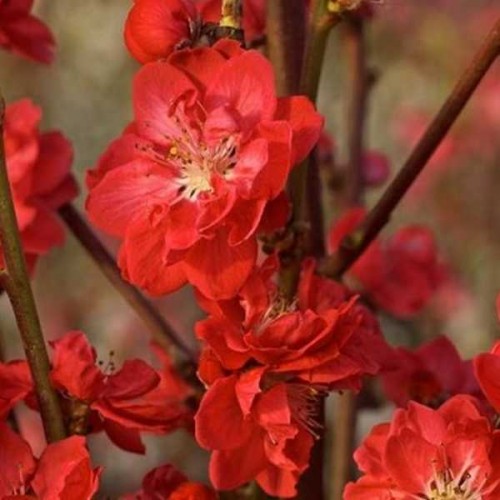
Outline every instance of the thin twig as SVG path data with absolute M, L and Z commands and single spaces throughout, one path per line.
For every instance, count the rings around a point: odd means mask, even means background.
M 164 347 L 169 348 L 172 344 L 179 349 L 194 365 L 197 361 L 197 354 L 193 352 L 180 336 L 164 319 L 152 304 L 134 287 L 122 279 L 121 274 L 113 258 L 95 235 L 76 209 L 69 203 L 59 209 L 59 214 L 77 239 L 86 250 L 95 263 L 114 287 L 129 304 L 148 327 L 155 340 Z
M 450 95 L 432 122 L 400 171 L 376 205 L 369 213 L 361 226 L 353 233 L 344 238 L 337 252 L 324 263 L 321 270 L 323 274 L 333 277 L 338 278 L 353 265 L 390 219 L 391 214 L 423 169 L 469 100 L 480 82 L 500 53 L 500 19 L 498 19 L 494 27 L 486 38 L 470 64 L 461 77 Z
M 0 96 L 0 238 L 8 277 L 3 279 L 3 285 L 12 305 L 21 337 L 23 346 L 33 379 L 35 390 L 38 400 L 45 433 L 48 442 L 52 442 L 62 439 L 66 436 L 63 417 L 57 394 L 51 384 L 49 376 L 50 368 L 50 363 L 30 283 L 21 242 L 8 178 L 3 137 L 3 131 L 5 111 L 4 99 Z

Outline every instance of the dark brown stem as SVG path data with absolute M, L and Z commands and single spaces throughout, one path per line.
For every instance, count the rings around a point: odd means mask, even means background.
M 344 238 L 338 251 L 324 263 L 322 270 L 324 274 L 336 278 L 340 277 L 359 257 L 374 239 L 389 220 L 393 211 L 427 163 L 467 103 L 482 79 L 500 53 L 500 18 L 483 43 L 470 64 L 461 77 L 450 95 L 426 131 L 402 168 L 374 208 L 370 211 L 365 220 L 358 230 Z
M 353 447 L 355 435 L 356 419 L 356 395 L 349 390 L 337 397 L 334 406 L 334 425 L 332 431 L 332 442 L 334 446 L 332 452 L 331 464 L 332 476 L 332 487 L 331 496 L 332 500 L 342 500 L 344 488 L 349 479 L 351 474 Z
M 343 200 L 347 208 L 363 204 L 364 186 L 362 176 L 364 145 L 364 134 L 369 86 L 364 31 L 364 22 L 359 16 L 352 16 L 345 24 L 345 39 L 348 63 L 350 89 L 348 120 L 348 137 L 349 159 L 344 179 L 343 190 Z M 334 407 L 333 420 L 333 429 L 331 457 L 332 485 L 332 500 L 342 500 L 343 488 L 350 478 L 356 421 L 356 395 L 349 391 L 336 398 Z
M 368 87 L 368 76 L 366 60 L 364 29 L 364 22 L 359 16 L 353 16 L 345 25 L 345 38 L 348 57 L 350 92 L 348 135 L 349 161 L 345 175 L 344 194 L 346 206 L 353 206 L 363 204 L 363 185 L 362 172 L 364 148 L 364 134 Z
M 197 354 L 193 352 L 177 333 L 164 319 L 152 304 L 134 287 L 122 279 L 121 274 L 113 258 L 102 244 L 76 209 L 72 205 L 68 204 L 60 208 L 59 213 L 62 218 L 74 235 L 86 250 L 95 263 L 114 287 L 137 313 L 149 329 L 154 339 L 164 347 L 169 348 L 172 344 L 179 349 L 195 365 L 197 361 Z
M 54 442 L 65 438 L 66 434 L 63 417 L 57 394 L 50 382 L 50 364 L 27 270 L 14 208 L 7 171 L 3 135 L 3 131 L 5 108 L 4 99 L 0 97 L 0 239 L 7 272 L 7 276 L 3 274 L 3 285 L 12 305 L 21 337 L 26 356 L 34 383 L 35 390 L 38 400 L 45 433 L 48 442 Z
M 298 93 L 299 89 L 305 41 L 306 15 L 306 7 L 304 1 L 290 0 L 269 0 L 267 4 L 267 22 L 266 26 L 268 55 L 274 66 L 277 92 L 278 96 L 284 96 Z

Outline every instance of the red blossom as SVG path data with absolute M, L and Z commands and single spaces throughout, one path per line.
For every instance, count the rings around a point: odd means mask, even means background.
M 0 0 L 0 47 L 8 50 L 27 58 L 43 63 L 50 63 L 54 60 L 55 45 L 55 41 L 51 32 L 46 25 L 30 13 L 33 5 L 33 0 Z
M 397 317 L 406 318 L 412 317 L 423 309 L 446 278 L 446 269 L 439 259 L 435 241 L 432 232 L 423 226 L 414 225 L 399 229 L 389 240 L 376 239 L 356 262 L 349 272 L 353 285 L 368 297 L 376 305 Z M 330 229 L 329 244 L 331 252 L 337 250 L 343 238 L 357 227 L 366 215 L 365 208 L 352 208 Z
M 362 375 L 377 373 L 387 358 L 389 351 L 380 334 L 376 320 L 342 285 L 314 275 L 314 265 L 311 260 L 304 266 L 296 301 L 289 303 L 280 296 L 276 284 L 272 281 L 273 272 L 276 268 L 270 259 L 247 282 L 235 300 L 216 303 L 201 298 L 201 305 L 212 314 L 209 318 L 196 324 L 196 334 L 215 355 L 208 358 L 209 367 L 205 367 L 206 355 L 200 359 L 200 376 L 209 385 L 214 379 L 204 377 L 205 371 L 214 372 L 214 363 L 220 363 L 220 373 L 243 369 L 247 365 L 261 365 L 270 377 L 281 377 L 309 384 L 316 384 L 333 389 L 349 388 L 359 391 Z
M 42 454 L 39 460 L 35 459 L 27 442 L 9 428 L 4 422 L 0 422 L 0 498 L 37 498 L 41 500 L 90 500 L 97 491 L 101 468 L 92 469 L 84 437 L 74 436 L 55 443 L 49 444 Z
M 277 265 L 271 257 L 252 275 L 237 297 L 231 300 L 215 302 L 199 296 L 201 304 L 211 315 L 196 325 L 196 335 L 206 343 L 199 364 L 199 376 L 209 386 L 195 418 L 196 437 L 201 446 L 213 450 L 210 468 L 211 480 L 217 489 L 232 489 L 254 479 L 270 494 L 282 497 L 293 497 L 300 474 L 307 468 L 310 448 L 318 428 L 316 415 L 319 403 L 327 390 L 347 388 L 359 390 L 363 374 L 377 374 L 390 352 L 379 332 L 375 318 L 352 298 L 342 285 L 314 275 L 314 262 L 308 261 L 304 266 L 296 300 L 290 304 L 280 296 L 273 280 Z M 224 432 L 220 432 L 220 418 L 225 421 Z
M 134 494 L 121 497 L 122 500 L 158 500 L 162 499 L 177 500 L 216 500 L 217 497 L 214 491 L 202 484 L 189 481 L 186 476 L 169 464 L 165 464 L 152 470 L 144 477 L 141 490 Z
M 139 359 L 126 361 L 120 369 L 114 372 L 114 365 L 103 371 L 96 365 L 97 356 L 95 351 L 91 346 L 82 332 L 70 332 L 60 339 L 51 343 L 53 351 L 51 378 L 57 388 L 71 400 L 88 406 L 90 411 L 89 419 L 90 431 L 104 429 L 110 439 L 120 448 L 137 453 L 144 453 L 145 449 L 140 437 L 140 432 L 166 433 L 182 425 L 187 414 L 186 410 L 179 402 L 160 387 L 161 377 L 154 369 Z
M 227 490 L 234 489 L 254 479 L 270 495 L 282 497 L 292 497 L 296 495 L 296 486 L 299 476 L 308 466 L 309 456 L 314 437 L 305 429 L 315 425 L 310 414 L 310 407 L 316 396 L 316 391 L 303 385 L 279 383 L 266 390 L 260 388 L 262 370 L 254 368 L 239 377 L 235 375 L 217 380 L 208 390 L 203 399 L 195 419 L 196 425 L 196 437 L 201 446 L 213 450 L 210 463 L 210 478 L 216 489 Z M 221 433 L 220 419 L 224 418 L 224 429 Z
M 166 61 L 147 64 L 139 72 L 134 81 L 134 99 L 135 119 L 120 138 L 112 143 L 88 178 L 90 191 L 87 208 L 90 219 L 102 229 L 122 239 L 119 263 L 125 278 L 155 295 L 167 294 L 190 282 L 208 297 L 219 299 L 233 297 L 252 272 L 257 256 L 256 235 L 264 225 L 267 231 L 283 222 L 283 210 L 277 210 L 275 204 L 279 199 L 283 204 L 282 192 L 291 168 L 307 155 L 318 138 L 323 121 L 305 97 L 276 98 L 273 72 L 269 63 L 259 52 L 242 50 L 236 42 L 226 40 L 217 43 L 214 47 L 179 51 Z
M 53 350 L 51 378 L 55 386 L 62 394 L 72 432 L 80 433 L 95 432 L 104 430 L 112 441 L 121 448 L 136 453 L 144 453 L 145 449 L 140 436 L 140 432 L 166 433 L 187 424 L 190 413 L 183 403 L 187 393 L 186 387 L 173 377 L 168 366 L 159 373 L 143 361 L 138 359 L 126 361 L 120 369 L 116 371 L 112 362 L 103 369 L 96 365 L 97 354 L 81 331 L 68 333 L 58 340 L 51 342 Z M 0 363 L 0 415 L 3 419 L 12 407 L 20 400 L 24 400 L 32 407 L 37 407 L 33 395 L 33 384 L 26 361 L 15 361 L 4 364 Z
M 40 133 L 38 128 L 41 118 L 41 110 L 28 99 L 24 99 L 7 106 L 4 125 L 4 137 L 7 169 L 23 246 L 28 264 L 32 269 L 38 257 L 45 254 L 53 247 L 62 244 L 64 240 L 64 229 L 56 213 L 57 209 L 77 196 L 76 183 L 70 172 L 73 156 L 71 144 L 60 132 L 54 131 Z M 3 267 L 3 258 L 0 253 L 0 267 Z
M 392 422 L 375 426 L 353 456 L 364 475 L 355 483 L 349 483 L 344 492 L 344 500 L 372 500 L 376 498 L 382 500 L 419 498 L 426 499 L 476 498 L 484 500 L 495 500 L 500 497 L 500 431 L 493 429 L 489 421 L 478 410 L 477 401 L 467 396 L 455 396 L 436 410 L 411 402 L 406 410 L 396 410 Z
M 453 343 L 446 336 L 441 336 L 424 344 L 414 351 L 401 347 L 394 350 L 394 369 L 382 373 L 382 381 L 386 397 L 397 405 L 403 407 L 411 400 L 433 407 L 437 407 L 452 396 L 459 394 L 467 394 L 479 396 L 481 391 L 474 377 L 471 361 L 463 361 Z

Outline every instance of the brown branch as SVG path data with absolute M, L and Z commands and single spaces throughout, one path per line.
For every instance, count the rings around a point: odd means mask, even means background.
M 352 16 L 345 24 L 345 39 L 348 57 L 350 88 L 351 92 L 348 115 L 349 119 L 348 126 L 348 137 L 349 159 L 348 167 L 345 173 L 345 180 L 344 189 L 345 203 L 349 206 L 355 206 L 363 203 L 363 184 L 362 173 L 364 149 L 364 131 L 368 90 L 368 75 L 366 59 L 364 28 L 364 20 L 359 16 Z
M 34 387 L 38 400 L 45 433 L 48 442 L 53 442 L 65 438 L 66 434 L 63 417 L 57 394 L 51 384 L 49 375 L 50 369 L 50 363 L 33 295 L 27 270 L 14 208 L 7 170 L 3 137 L 5 107 L 4 100 L 0 96 L 0 238 L 7 274 L 3 274 L 2 283 L 12 305 L 22 341 L 23 346 L 34 383 Z
M 351 16 L 344 25 L 345 29 L 345 42 L 347 54 L 350 86 L 348 121 L 347 127 L 348 135 L 349 161 L 344 175 L 343 192 L 343 200 L 347 208 L 363 204 L 364 185 L 362 175 L 364 147 L 365 126 L 369 86 L 364 29 L 364 20 L 358 16 Z M 332 488 L 332 500 L 342 500 L 343 490 L 351 475 L 352 457 L 357 419 L 356 406 L 356 395 L 351 391 L 347 391 L 335 399 L 333 418 L 331 460 Z
M 323 274 L 337 278 L 350 268 L 374 239 L 389 220 L 392 213 L 427 163 L 467 103 L 482 79 L 500 53 L 500 18 L 496 23 L 456 85 L 452 92 L 394 180 L 389 186 L 379 201 L 369 213 L 360 228 L 343 240 L 338 251 L 324 263 L 321 270 Z
M 268 56 L 273 64 L 275 72 L 277 95 L 284 96 L 298 93 L 299 89 L 305 42 L 306 14 L 307 10 L 304 1 L 288 0 L 269 0 L 267 4 L 267 18 L 266 27 Z
M 169 348 L 172 344 L 181 351 L 195 365 L 197 361 L 197 354 L 191 350 L 179 335 L 164 319 L 152 304 L 133 286 L 123 280 L 114 259 L 95 235 L 76 209 L 68 203 L 59 209 L 60 215 L 74 235 L 109 281 L 135 311 L 147 326 L 155 340 L 164 347 Z

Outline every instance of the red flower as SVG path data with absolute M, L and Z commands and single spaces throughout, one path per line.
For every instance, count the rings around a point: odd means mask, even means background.
M 96 352 L 89 344 L 83 333 L 75 331 L 68 333 L 60 339 L 51 343 L 53 350 L 51 378 L 55 386 L 63 395 L 71 432 L 82 434 L 104 430 L 112 441 L 122 449 L 138 453 L 144 453 L 145 449 L 140 437 L 140 432 L 166 433 L 188 423 L 189 410 L 184 406 L 183 401 L 187 395 L 187 389 L 172 377 L 167 366 L 163 372 L 158 372 L 141 360 L 136 359 L 125 362 L 120 370 L 116 371 L 112 362 L 102 370 L 96 364 Z M 16 361 L 0 365 L 0 417 L 5 418 L 9 410 L 20 400 L 25 400 L 29 406 L 36 408 L 36 402 L 33 395 L 33 384 L 26 361 Z
M 136 0 L 126 20 L 124 37 L 127 47 L 132 55 L 141 63 L 145 63 L 166 57 L 176 49 L 188 44 L 197 38 L 197 34 L 200 28 L 201 22 L 199 15 L 192 0 Z
M 39 460 L 35 459 L 27 442 L 14 432 L 4 423 L 0 421 L 0 498 L 38 498 L 42 500 L 90 500 L 97 491 L 101 468 L 92 469 L 88 452 L 85 445 L 85 438 L 78 436 L 73 436 L 67 439 L 48 445 Z
M 120 370 L 115 372 L 113 365 L 103 372 L 96 364 L 96 352 L 90 345 L 82 332 L 70 332 L 60 339 L 51 343 L 54 350 L 52 364 L 51 378 L 57 388 L 65 393 L 72 405 L 88 407 L 90 431 L 103 429 L 114 443 L 121 448 L 136 453 L 144 453 L 145 449 L 140 437 L 140 431 L 160 433 L 169 432 L 183 424 L 187 413 L 178 400 L 171 398 L 160 386 L 161 378 L 157 372 L 143 361 L 138 359 L 126 361 Z
M 234 296 L 252 271 L 257 255 L 256 234 L 265 220 L 266 228 L 282 223 L 282 216 L 272 220 L 263 216 L 280 212 L 271 209 L 280 197 L 291 167 L 307 155 L 318 138 L 323 121 L 305 97 L 276 98 L 272 69 L 268 61 L 256 51 L 243 51 L 236 42 L 222 41 L 213 47 L 176 52 L 168 61 L 147 64 L 139 72 L 134 83 L 135 122 L 112 144 L 88 179 L 90 190 L 87 206 L 90 219 L 104 230 L 123 239 L 119 262 L 125 278 L 156 295 L 169 293 L 189 281 L 208 297 L 220 299 Z
M 25 98 L 6 107 L 4 135 L 7 169 L 12 190 L 16 213 L 22 241 L 28 264 L 33 267 L 38 256 L 45 254 L 53 247 L 62 244 L 64 240 L 64 229 L 55 212 L 59 207 L 73 199 L 77 194 L 76 184 L 70 172 L 73 155 L 71 144 L 61 133 L 53 131 L 40 134 L 38 128 L 41 117 L 41 109 Z M 3 258 L 0 253 L 0 267 L 3 267 Z
M 161 499 L 178 500 L 216 500 L 216 496 L 215 492 L 206 486 L 200 483 L 190 482 L 185 475 L 180 472 L 170 464 L 166 464 L 150 471 L 144 478 L 142 484 L 142 490 L 132 495 L 124 495 L 121 500 L 157 500 Z
M 386 243 L 378 239 L 373 242 L 349 271 L 350 278 L 359 284 L 359 288 L 379 307 L 398 317 L 406 318 L 417 314 L 427 303 L 445 278 L 444 266 L 440 263 L 434 238 L 430 230 L 421 226 L 408 226 L 396 232 Z M 330 251 L 336 251 L 343 237 L 355 229 L 365 216 L 366 212 L 361 208 L 350 209 L 330 230 Z
M 393 362 L 396 368 L 382 373 L 382 380 L 385 394 L 387 398 L 399 406 L 405 406 L 411 400 L 433 407 L 437 407 L 449 398 L 458 394 L 480 395 L 480 390 L 474 377 L 471 361 L 462 360 L 453 343 L 446 336 L 441 336 L 424 344 L 414 351 L 401 347 L 394 350 L 395 358 Z
M 280 297 L 276 286 L 271 278 L 275 268 L 269 260 L 260 270 L 251 277 L 240 292 L 240 296 L 232 301 L 215 303 L 202 299 L 202 306 L 212 314 L 208 319 L 198 322 L 196 326 L 197 336 L 205 342 L 212 354 L 202 356 L 199 370 L 201 378 L 209 385 L 220 374 L 242 369 L 246 366 L 261 365 L 270 378 L 277 377 L 339 389 L 343 388 L 360 389 L 362 375 L 377 373 L 385 360 L 388 348 L 380 335 L 375 318 L 362 306 L 357 303 L 340 284 L 314 275 L 314 265 L 311 261 L 306 264 L 299 286 L 297 300 L 290 305 Z
M 494 500 L 500 497 L 500 431 L 493 429 L 488 419 L 481 415 L 474 399 L 467 396 L 455 396 L 436 410 L 410 402 L 407 410 L 397 410 L 391 423 L 378 425 L 374 427 L 354 456 L 359 468 L 366 474 L 355 483 L 349 483 L 344 492 L 344 500 L 401 499 L 471 499 Z
M 52 34 L 45 24 L 35 17 L 30 14 L 34 0 L 2 0 L 0 3 L 0 47 L 11 51 L 24 57 L 43 63 L 49 63 L 53 61 L 55 48 L 55 41 Z
M 496 411 L 500 413 L 500 341 L 495 343 L 490 353 L 484 353 L 475 357 L 473 361 L 475 373 L 476 377 L 483 392 L 487 399 Z M 497 312 L 500 308 L 498 308 L 499 303 L 497 300 Z
M 290 304 L 280 297 L 272 278 L 277 267 L 271 257 L 251 277 L 242 289 L 239 296 L 231 300 L 216 302 L 200 297 L 201 304 L 212 315 L 196 325 L 196 333 L 206 344 L 200 360 L 199 376 L 209 386 L 195 418 L 196 437 L 201 446 L 213 450 L 210 468 L 211 480 L 217 489 L 232 489 L 255 478 L 269 494 L 281 497 L 294 497 L 296 484 L 301 473 L 307 468 L 310 449 L 318 427 L 316 416 L 320 401 L 329 389 L 360 388 L 362 375 L 379 371 L 388 349 L 379 333 L 376 322 L 369 312 L 354 301 L 340 284 L 315 276 L 313 261 L 307 262 L 301 277 L 296 301 Z M 220 432 L 220 420 L 224 418 L 224 432 Z
M 195 419 L 197 440 L 201 446 L 213 450 L 210 463 L 210 478 L 216 489 L 228 490 L 236 488 L 254 479 L 270 495 L 282 497 L 292 497 L 296 495 L 296 484 L 301 473 L 307 468 L 310 451 L 313 443 L 313 436 L 305 429 L 315 425 L 311 418 L 311 403 L 317 395 L 316 391 L 299 384 L 291 384 L 279 383 L 267 390 L 260 389 L 262 370 L 253 369 L 239 377 L 235 375 L 217 380 L 208 390 L 203 399 Z M 224 424 L 221 432 L 221 418 Z

